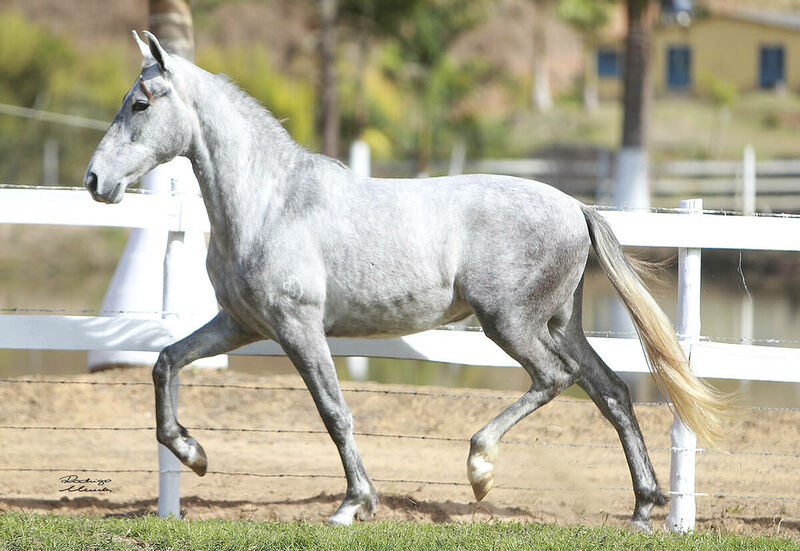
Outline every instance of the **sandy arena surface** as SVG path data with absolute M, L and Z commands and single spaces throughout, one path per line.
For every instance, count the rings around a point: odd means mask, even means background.
M 561 398 L 536 412 L 508 433 L 496 465 L 496 486 L 482 503 L 475 503 L 467 481 L 465 463 L 471 434 L 519 395 L 515 393 L 344 383 L 344 388 L 471 394 L 467 397 L 345 392 L 354 416 L 357 442 L 382 499 L 375 518 L 439 522 L 495 519 L 593 525 L 625 525 L 634 505 L 630 479 L 616 434 L 591 403 Z M 337 452 L 326 433 L 306 432 L 324 430 L 307 390 L 181 387 L 179 418 L 186 427 L 272 429 L 301 432 L 259 432 L 192 430 L 209 455 L 209 471 L 283 476 L 181 475 L 183 514 L 189 518 L 273 519 L 323 521 L 340 502 L 345 486 Z M 0 509 L 87 515 L 135 515 L 156 511 L 157 474 L 107 471 L 157 469 L 156 441 L 153 429 L 112 431 L 26 430 L 0 427 Z M 721 452 L 700 454 L 697 466 L 697 491 L 730 496 L 696 498 L 700 529 L 800 536 L 800 457 L 800 412 L 741 409 L 727 426 L 730 435 Z M 0 426 L 153 427 L 153 391 L 150 385 L 129 386 L 0 383 Z M 670 411 L 664 406 L 638 406 L 637 411 L 662 489 L 668 483 Z M 296 376 L 254 377 L 243 372 L 182 371 L 181 384 L 301 387 L 303 382 Z M 125 381 L 151 382 L 149 368 L 59 378 L 74 381 L 116 382 Z M 110 492 L 68 492 L 61 478 L 72 474 L 106 480 Z M 653 527 L 662 526 L 668 507 L 654 510 Z M 436 440 L 375 436 L 399 434 L 447 438 Z M 427 484 L 419 481 L 445 482 L 449 484 Z

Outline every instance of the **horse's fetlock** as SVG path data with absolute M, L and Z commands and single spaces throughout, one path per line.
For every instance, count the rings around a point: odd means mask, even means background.
M 475 433 L 470 440 L 470 456 L 479 455 L 491 462 L 495 460 L 498 452 L 497 444 L 479 431 L 480 432 Z
M 180 437 L 180 432 L 173 429 L 168 428 L 164 428 L 158 427 L 156 433 L 157 441 L 165 446 L 170 447 L 175 440 Z

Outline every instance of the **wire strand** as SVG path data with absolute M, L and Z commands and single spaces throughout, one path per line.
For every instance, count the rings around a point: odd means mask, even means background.
M 131 431 L 152 431 L 156 428 L 152 426 L 119 427 L 42 426 L 0 425 L 0 430 L 29 430 L 94 432 L 103 431 L 116 432 Z M 216 427 L 187 426 L 187 430 L 210 432 L 234 432 L 243 433 L 328 435 L 327 431 L 323 429 L 296 429 Z M 685 451 L 692 451 L 699 454 L 717 454 L 800 458 L 800 453 L 750 450 L 724 450 L 697 448 L 693 450 L 679 447 L 650 447 L 650 451 L 664 452 Z M 383 433 L 356 431 L 353 436 L 377 438 L 466 443 L 470 442 L 470 438 L 449 436 L 391 433 Z M 538 447 L 554 447 L 617 450 L 624 448 L 619 444 L 575 443 L 561 442 L 514 440 L 502 441 L 506 445 Z
M 143 474 L 170 473 L 192 474 L 194 472 L 188 469 L 170 470 L 146 469 L 75 469 L 20 467 L 2 467 L 0 472 L 44 472 L 77 473 Z M 278 479 L 289 478 L 324 479 L 345 479 L 344 475 L 320 473 L 260 473 L 212 470 L 205 474 L 210 475 Z M 731 494 L 704 492 L 675 492 L 669 491 L 669 495 L 692 495 L 696 497 L 713 498 L 726 498 L 777 501 L 800 501 L 800 497 L 788 496 L 775 496 Z M 470 487 L 470 483 L 454 481 L 432 481 L 396 478 L 372 478 L 372 482 L 443 486 Z M 539 492 L 585 492 L 583 488 L 543 487 L 533 487 L 502 484 L 496 484 L 492 489 L 499 490 L 528 491 Z M 602 487 L 598 490 L 608 491 L 632 492 L 632 488 L 622 487 Z
M 464 399 L 484 399 L 510 401 L 516 400 L 513 396 L 492 394 L 456 393 L 421 391 L 360 388 L 342 388 L 342 392 L 349 393 L 356 393 L 441 398 Z M 100 386 L 143 386 L 152 387 L 152 383 L 148 382 L 128 381 L 78 381 L 56 380 L 14 379 L 0 379 L 0 384 L 54 384 Z M 208 388 L 219 389 L 232 388 L 241 390 L 268 391 L 274 391 L 279 390 L 308 392 L 306 386 L 277 386 L 195 383 L 179 383 L 181 388 Z M 795 412 L 800 412 L 799 407 L 751 406 L 733 405 L 733 409 L 747 409 L 757 411 Z M 581 405 L 594 405 L 592 401 L 583 399 L 556 398 L 551 402 Z M 660 407 L 668 404 L 663 401 L 650 401 L 648 402 L 634 402 L 633 405 L 639 407 Z

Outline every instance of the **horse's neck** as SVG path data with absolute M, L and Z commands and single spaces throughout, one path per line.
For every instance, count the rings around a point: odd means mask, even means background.
M 232 87 L 218 82 L 211 75 L 199 73 L 195 76 L 202 81 L 195 84 L 195 107 L 200 130 L 190 154 L 199 183 L 211 224 L 214 238 L 222 248 L 232 251 L 254 239 L 267 210 L 284 196 L 289 185 L 289 169 L 296 164 L 298 157 L 306 154 L 271 115 L 240 98 Z

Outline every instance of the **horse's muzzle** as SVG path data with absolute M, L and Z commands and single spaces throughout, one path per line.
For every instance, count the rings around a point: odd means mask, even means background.
M 84 181 L 84 185 L 95 201 L 107 203 L 111 204 L 120 202 L 124 196 L 125 186 L 121 183 L 116 184 L 109 192 L 101 193 L 98 190 L 99 185 L 97 175 L 93 172 L 89 171 Z
M 84 185 L 93 197 L 95 197 L 97 192 L 98 180 L 97 175 L 93 172 L 89 172 L 86 177 L 84 181 Z

